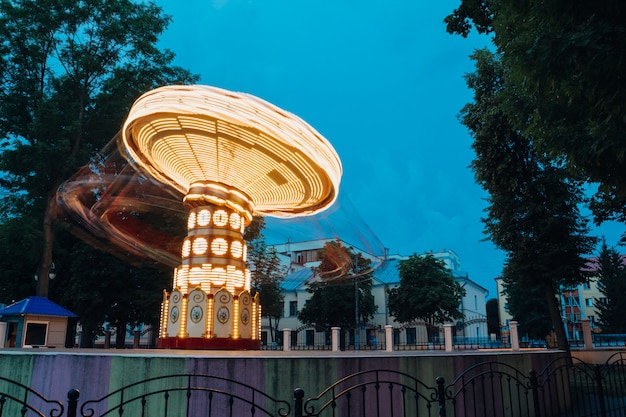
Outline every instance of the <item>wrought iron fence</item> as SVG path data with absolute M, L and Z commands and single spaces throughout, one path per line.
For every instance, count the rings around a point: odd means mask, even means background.
M 56 417 L 87 417 L 115 415 L 122 416 L 251 416 L 285 417 L 340 416 L 383 417 L 406 416 L 451 416 L 476 417 L 480 416 L 535 417 L 614 417 L 626 415 L 626 351 L 613 355 L 604 365 L 593 365 L 568 357 L 562 357 L 550 363 L 541 370 L 523 371 L 501 362 L 481 362 L 467 369 L 448 383 L 441 375 L 434 381 L 422 381 L 419 376 L 395 370 L 371 370 L 350 374 L 334 382 L 318 393 L 309 393 L 300 388 L 284 394 L 284 398 L 275 398 L 249 384 L 218 376 L 182 374 L 155 377 L 120 387 L 103 397 L 95 399 L 80 399 L 78 389 L 69 390 L 66 403 L 50 399 L 20 383 L 0 376 L 0 416 L 29 415 Z
M 27 414 L 31 415 L 57 417 L 63 416 L 65 408 L 62 402 L 57 400 L 50 400 L 38 392 L 19 382 L 0 376 L 0 417 L 18 415 L 24 416 Z M 68 410 L 68 417 L 73 417 Z M 72 403 L 75 411 L 76 403 Z M 71 390 L 72 394 L 75 391 Z

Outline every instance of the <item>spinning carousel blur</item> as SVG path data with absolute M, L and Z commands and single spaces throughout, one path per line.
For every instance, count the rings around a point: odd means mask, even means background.
M 148 92 L 135 102 L 121 132 L 115 140 L 116 149 L 109 149 L 66 183 L 59 191 L 59 201 L 79 235 L 91 243 L 114 242 L 118 252 L 156 261 L 175 267 L 172 292 L 164 292 L 161 317 L 159 347 L 195 349 L 259 349 L 260 343 L 261 307 L 256 296 L 250 295 L 250 272 L 246 267 L 246 245 L 242 234 L 254 215 L 288 218 L 315 214 L 327 209 L 337 198 L 342 169 L 340 160 L 329 142 L 301 119 L 253 96 L 205 86 L 167 86 Z M 174 229 L 186 213 L 187 234 L 179 240 L 168 238 L 167 227 Z M 85 183 L 91 184 L 85 193 Z

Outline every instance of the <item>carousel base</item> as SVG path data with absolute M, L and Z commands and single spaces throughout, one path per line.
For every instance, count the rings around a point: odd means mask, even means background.
M 214 338 L 200 338 L 194 337 L 190 338 L 168 337 L 161 338 L 158 338 L 157 345 L 158 348 L 167 349 L 176 349 L 199 350 L 203 349 L 208 350 L 260 350 L 261 346 L 260 340 L 248 339 Z

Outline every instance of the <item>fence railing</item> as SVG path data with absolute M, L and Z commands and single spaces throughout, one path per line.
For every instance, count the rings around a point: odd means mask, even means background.
M 626 414 L 626 352 L 615 353 L 604 365 L 593 365 L 568 357 L 560 357 L 539 370 L 524 371 L 500 362 L 481 362 L 468 368 L 447 383 L 443 375 L 432 381 L 423 381 L 417 375 L 395 370 L 376 369 L 353 373 L 333 382 L 318 393 L 310 393 L 300 387 L 284 393 L 284 398 L 276 398 L 248 384 L 220 376 L 187 374 L 159 376 L 123 386 L 100 398 L 91 399 L 79 398 L 79 389 L 70 389 L 66 401 L 48 399 L 42 394 L 16 381 L 0 376 L 0 417 L 33 415 L 54 417 L 135 416 L 256 416 L 279 417 L 341 416 L 382 417 L 405 416 L 460 416 L 555 417 L 559 416 L 588 417 L 622 416 Z

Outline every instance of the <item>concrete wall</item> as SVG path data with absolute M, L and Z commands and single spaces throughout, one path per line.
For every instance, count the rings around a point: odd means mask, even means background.
M 489 361 L 500 361 L 525 372 L 531 369 L 542 370 L 547 363 L 561 355 L 558 351 L 535 352 L 531 354 L 505 352 L 486 354 L 479 353 L 455 354 L 401 354 L 397 352 L 383 352 L 363 353 L 357 356 L 352 352 L 313 352 L 284 354 L 280 352 L 227 352 L 167 351 L 161 350 L 118 352 L 99 350 L 50 350 L 0 349 L 0 376 L 16 381 L 44 394 L 47 398 L 66 400 L 68 389 L 79 388 L 81 401 L 99 398 L 125 385 L 158 376 L 176 374 L 206 374 L 230 378 L 252 386 L 276 398 L 291 399 L 296 386 L 304 389 L 306 397 L 314 396 L 341 378 L 359 371 L 384 369 L 405 372 L 431 386 L 435 386 L 435 378 L 442 375 L 448 383 L 468 368 L 477 363 Z
M 611 362 L 618 359 L 613 355 L 620 353 L 623 355 L 626 355 L 626 351 L 622 350 L 618 350 L 609 348 L 597 348 L 592 350 L 573 350 L 571 353 L 572 357 L 582 361 L 588 364 L 596 364 L 600 365 L 605 364 L 611 357 Z

